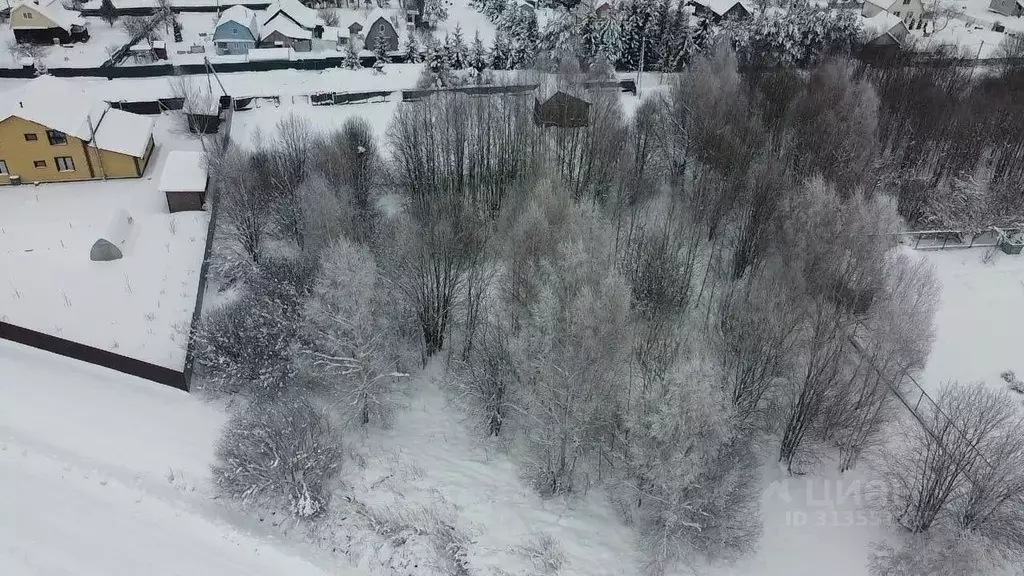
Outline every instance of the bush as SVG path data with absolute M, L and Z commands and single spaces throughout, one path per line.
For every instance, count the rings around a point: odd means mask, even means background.
M 292 374 L 291 344 L 296 332 L 294 315 L 286 304 L 271 295 L 247 289 L 236 300 L 212 310 L 204 319 L 195 335 L 195 360 L 198 371 L 207 379 L 213 390 L 226 394 L 246 393 L 258 399 L 274 398 L 283 390 L 285 381 Z
M 218 444 L 213 472 L 214 483 L 221 493 L 246 505 L 267 505 L 284 508 L 297 518 L 314 518 L 326 511 L 330 498 L 329 482 L 339 470 L 342 453 L 340 439 L 331 428 L 325 415 L 308 401 L 299 399 L 285 399 L 272 403 L 256 404 L 231 418 Z

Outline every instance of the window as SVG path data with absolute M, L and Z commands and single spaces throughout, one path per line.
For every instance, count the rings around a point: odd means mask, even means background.
M 32 19 L 33 17 L 32 13 L 24 10 L 22 14 L 25 19 Z
M 898 11 L 893 12 L 894 17 L 895 16 L 898 17 L 900 16 L 900 12 Z
M 909 5 L 911 1 L 911 0 L 903 0 L 903 5 Z
M 25 141 L 35 141 L 38 139 L 37 134 L 33 133 L 25 133 L 24 136 Z
M 34 162 L 34 167 L 38 169 L 41 168 L 45 168 L 47 163 L 43 160 L 37 160 L 35 161 Z
M 73 159 L 70 157 L 55 157 L 55 163 L 59 172 L 70 172 L 75 170 Z
M 9 171 L 5 160 L 0 160 L 0 174 L 5 175 L 9 174 Z
M 67 145 L 67 139 L 66 134 L 56 130 L 47 130 L 46 134 L 50 145 Z

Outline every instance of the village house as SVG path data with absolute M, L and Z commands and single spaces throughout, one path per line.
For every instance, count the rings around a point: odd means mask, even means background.
M 64 44 L 89 41 L 89 33 L 84 19 L 79 12 L 65 9 L 60 0 L 18 0 L 11 6 L 10 21 L 16 41 L 20 43 L 52 44 L 57 43 Z
M 1024 13 L 1024 0 L 991 0 L 989 7 L 989 10 L 1006 16 L 1019 17 Z
M 542 102 L 540 98 L 535 98 L 534 113 L 534 124 L 543 127 L 572 128 L 588 127 L 590 119 L 590 103 L 580 98 L 562 91 L 557 91 Z
M 922 0 L 865 0 L 861 13 L 865 18 L 871 18 L 881 13 L 887 13 L 899 18 L 907 25 L 908 29 L 920 28 L 924 20 L 925 9 Z
M 215 29 L 213 39 L 218 54 L 225 55 L 237 55 L 246 54 L 249 49 L 256 47 L 260 37 L 258 20 L 255 12 L 241 5 L 236 5 L 224 11 L 218 20 Z
M 105 102 L 93 98 L 83 89 L 68 81 L 49 76 L 40 76 L 13 90 L 0 94 L 0 184 L 91 180 L 114 178 L 136 178 L 144 175 L 154 149 L 153 131 L 154 121 L 147 117 L 113 109 Z
M 867 41 L 864 46 L 865 54 L 876 57 L 890 56 L 904 48 L 910 36 L 908 26 L 901 18 L 887 12 L 881 12 L 872 17 L 864 19 L 864 29 L 866 33 Z

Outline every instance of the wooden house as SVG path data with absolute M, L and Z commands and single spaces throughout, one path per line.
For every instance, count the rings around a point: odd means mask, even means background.
M 76 84 L 50 76 L 41 76 L 13 90 L 0 94 L 0 184 L 9 184 L 142 177 L 154 150 L 153 130 L 154 121 L 150 118 L 111 108 L 107 103 L 93 98 Z
M 706 18 L 711 21 L 716 22 L 727 20 L 736 20 L 749 18 L 752 14 L 752 9 L 741 0 L 690 0 L 686 3 L 693 8 L 695 16 Z
M 385 11 L 381 10 L 374 10 L 366 19 L 366 27 L 361 29 L 364 37 L 364 49 L 373 51 L 377 45 L 378 38 L 382 39 L 387 51 L 391 52 L 399 49 L 399 37 L 398 30 Z

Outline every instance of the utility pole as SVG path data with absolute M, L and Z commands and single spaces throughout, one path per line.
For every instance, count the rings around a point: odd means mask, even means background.
M 637 91 L 637 95 L 639 98 L 640 94 L 641 79 L 644 67 L 645 57 L 646 35 L 642 39 L 641 49 L 640 56 L 640 60 L 638 70 L 636 83 Z

